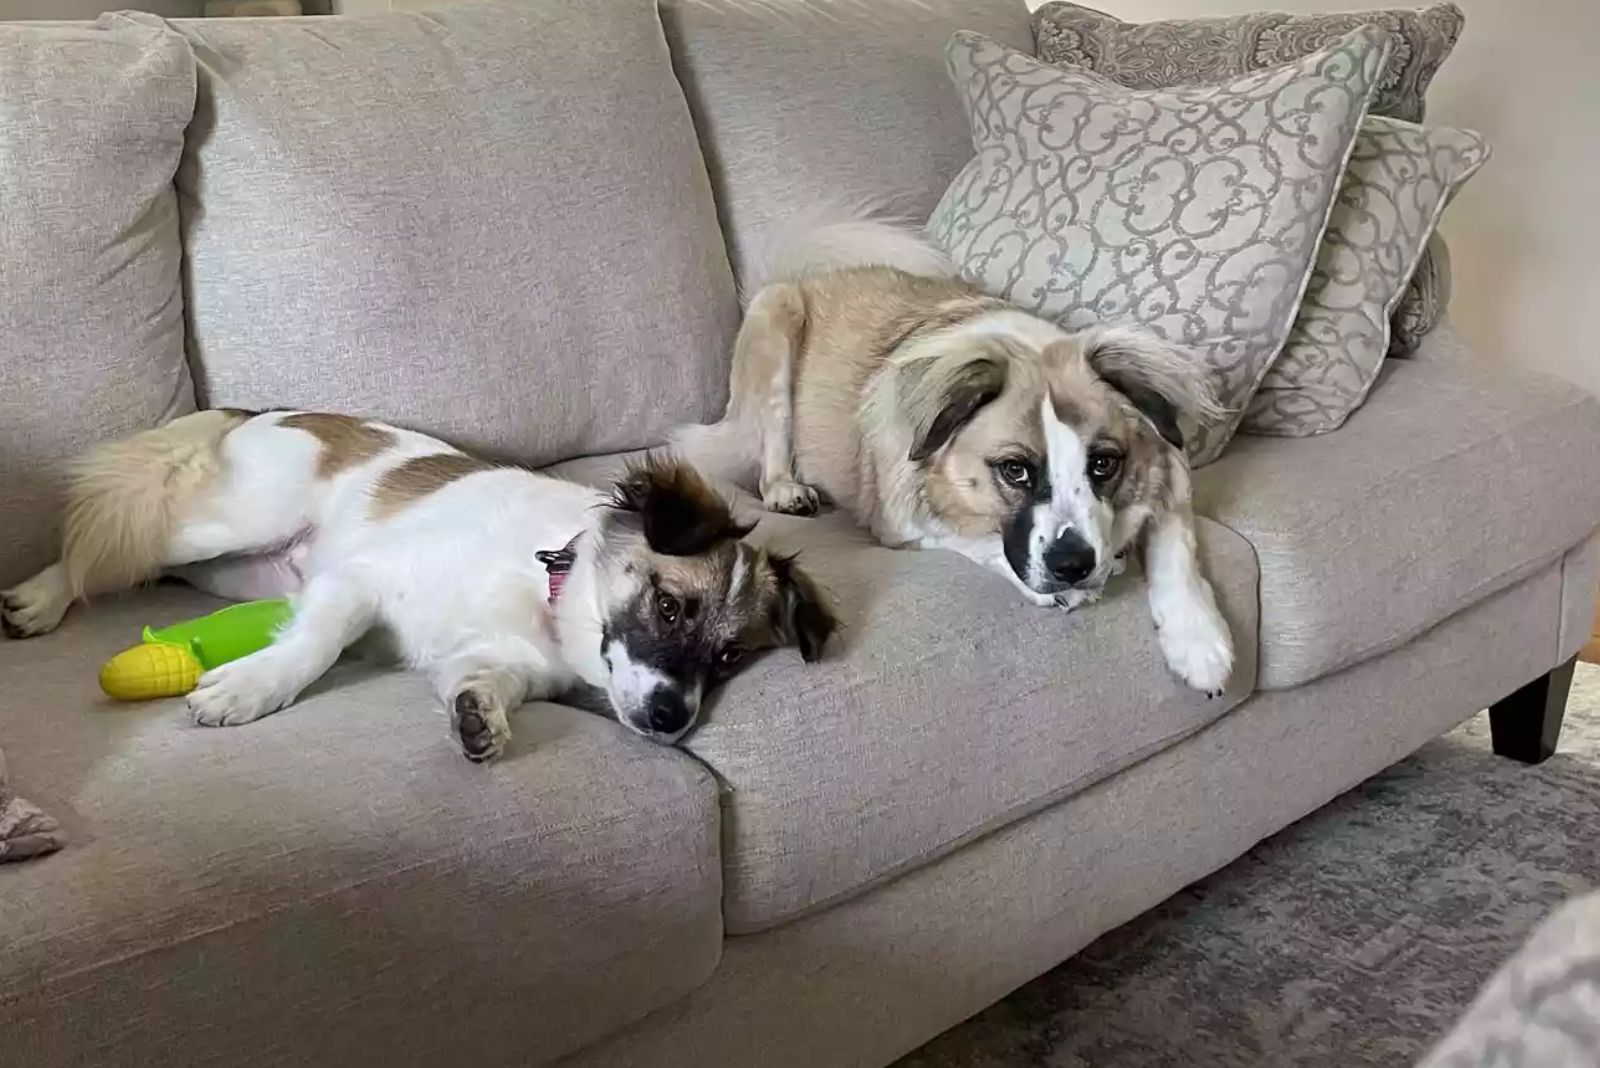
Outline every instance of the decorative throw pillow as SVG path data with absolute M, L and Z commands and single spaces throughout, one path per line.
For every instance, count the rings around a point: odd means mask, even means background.
M 1358 136 L 1316 260 L 1312 278 L 1287 343 L 1251 403 L 1241 428 L 1247 432 L 1283 436 L 1305 436 L 1335 430 L 1366 398 L 1390 345 L 1390 319 L 1449 199 L 1488 158 L 1489 148 L 1477 134 L 1447 127 L 1427 128 L 1380 117 L 1369 117 Z
M 1417 270 L 1391 319 L 1392 335 L 1389 356 L 1403 358 L 1414 354 L 1422 339 L 1442 321 L 1449 302 L 1451 291 L 1449 247 L 1437 230 L 1430 238 Z
M 1263 12 L 1233 16 L 1129 23 L 1076 3 L 1052 2 L 1036 11 L 1034 25 L 1039 57 L 1049 63 L 1086 68 L 1131 88 L 1150 89 L 1213 83 L 1250 71 L 1293 61 L 1326 46 L 1361 25 L 1380 25 L 1392 38 L 1390 57 L 1371 103 L 1370 113 L 1420 123 L 1424 117 L 1426 88 L 1458 40 L 1466 19 L 1456 3 L 1439 3 L 1419 10 L 1391 9 L 1349 13 L 1294 15 L 1281 12 Z M 1393 325 L 1396 347 L 1409 353 L 1443 318 L 1449 287 L 1424 288 L 1441 277 L 1432 259 L 1444 253 L 1441 239 L 1424 258 Z
M 1368 25 L 1379 25 L 1391 37 L 1391 51 L 1369 109 L 1371 114 L 1422 122 L 1425 90 L 1458 39 L 1466 19 L 1456 3 L 1440 3 L 1418 10 L 1394 9 L 1344 13 L 1299 15 L 1276 12 L 1131 23 L 1083 6 L 1057 0 L 1035 12 L 1035 32 L 1039 58 L 1050 64 L 1083 67 L 1130 88 L 1147 90 L 1216 83 L 1255 70 L 1282 65 L 1328 47 L 1353 30 Z
M 1198 464 L 1216 458 L 1290 332 L 1348 155 L 1391 44 L 1387 33 L 1368 26 L 1295 63 L 1239 76 L 1219 86 L 1133 91 L 1085 70 L 1058 69 L 968 32 L 955 34 L 946 50 L 948 68 L 966 103 L 977 154 L 949 187 L 929 223 L 930 232 L 973 282 L 1070 329 L 1108 322 L 1143 327 L 1189 349 L 1207 363 L 1232 418 L 1191 437 L 1191 457 Z

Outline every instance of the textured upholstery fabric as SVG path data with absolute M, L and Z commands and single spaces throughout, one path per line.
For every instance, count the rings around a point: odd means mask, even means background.
M 821 201 L 888 198 L 894 207 L 917 219 L 925 218 L 972 151 L 961 108 L 944 73 L 942 50 L 954 30 L 977 30 L 1013 47 L 1033 50 L 1028 10 L 1019 0 L 661 0 L 661 14 L 710 169 L 736 272 L 746 292 L 753 292 L 763 247 L 773 225 Z
M 1291 61 L 1323 47 L 1360 25 L 1377 24 L 1390 34 L 1393 48 L 1371 105 L 1371 113 L 1412 122 L 1423 121 L 1427 88 L 1459 38 L 1466 18 L 1454 2 L 1419 8 L 1297 15 L 1271 11 L 1232 16 L 1129 23 L 1071 2 L 1046 3 L 1034 14 L 1039 57 L 1050 63 L 1084 67 L 1133 88 L 1150 89 L 1215 82 L 1252 70 Z M 1442 320 L 1449 297 L 1447 251 L 1441 238 L 1434 239 L 1394 319 L 1394 342 L 1402 354 L 1412 349 Z
M 769 931 L 729 940 L 718 973 L 686 999 L 573 1059 L 570 1068 L 696 1068 L 703 1065 L 760 1065 L 764 1068 L 883 1065 L 986 1006 L 1115 927 L 1238 856 L 1253 844 L 1335 797 L 1552 666 L 1558 575 L 1553 566 L 1430 630 L 1407 647 L 1293 691 L 1255 695 L 1204 730 L 1091 788 L 846 903 Z
M 201 73 L 196 125 L 179 179 L 184 215 L 193 349 L 209 406 L 310 408 L 381 416 L 489 453 L 529 463 L 659 442 L 671 426 L 720 412 L 738 310 L 702 158 L 651 0 L 466 5 L 364 18 L 197 20 L 177 23 L 196 48 Z
M 1365 406 L 1338 433 L 1310 439 L 1239 438 L 1224 459 L 1196 475 L 1196 508 L 1243 535 L 1256 551 L 1261 571 L 1261 688 L 1289 688 L 1391 648 L 1493 591 L 1546 564 L 1593 533 L 1600 520 L 1600 401 L 1569 384 L 1518 370 L 1491 368 L 1470 358 L 1431 353 L 1457 347 L 1448 330 L 1428 336 L 1421 360 L 1392 362 Z
M 1538 926 L 1522 949 L 1495 974 L 1455 1028 L 1423 1060 L 1419 1068 L 1590 1068 L 1600 1054 L 1600 891 L 1573 899 Z
M 935 211 L 929 230 L 971 280 L 1073 330 L 1101 323 L 1133 324 L 1182 345 L 1204 362 L 1232 416 L 1191 436 L 1191 454 L 1199 464 L 1217 458 L 1289 335 L 1348 157 L 1390 45 L 1388 36 L 1367 26 L 1292 64 L 1242 75 L 1213 87 L 1131 90 L 1085 70 L 1053 68 L 970 32 L 955 35 L 946 51 L 951 75 L 967 106 L 977 155 L 954 181 Z
M 1392 48 L 1372 101 L 1371 113 L 1415 123 L 1424 120 L 1426 89 L 1458 40 L 1466 18 L 1455 3 L 1434 4 L 1422 9 L 1391 9 L 1300 15 L 1267 11 L 1232 16 L 1188 18 L 1141 23 L 1125 22 L 1100 11 L 1059 0 L 1040 7 L 1034 15 L 1039 58 L 1049 63 L 1084 67 L 1127 86 L 1145 90 L 1223 82 L 1241 74 L 1294 61 L 1325 48 L 1358 27 L 1377 24 L 1391 37 Z
M 1337 429 L 1365 399 L 1390 348 L 1391 319 L 1450 199 L 1489 157 L 1488 144 L 1476 133 L 1447 127 L 1424 127 L 1371 116 L 1359 132 L 1318 253 L 1312 277 L 1287 343 L 1252 400 L 1240 428 L 1246 432 L 1284 436 L 1307 436 Z
M 192 409 L 194 395 L 184 357 L 178 214 L 172 185 L 195 95 L 194 63 L 183 39 L 160 26 L 129 23 L 113 26 L 0 24 L 0 589 L 27 576 L 54 555 L 59 463 L 100 439 L 143 428 Z
M 137 639 L 140 627 L 187 618 L 215 604 L 188 591 L 163 589 L 72 615 L 58 633 L 25 642 L 0 642 L 0 728 L 17 788 L 63 821 L 72 841 L 57 855 L 0 868 L 0 1023 L 6 1068 L 346 1065 L 537 1065 L 591 1041 L 692 989 L 715 968 L 721 944 L 716 784 L 690 757 L 646 743 L 602 718 L 546 705 L 522 709 L 507 759 L 484 768 L 462 760 L 421 677 L 341 666 L 293 708 L 242 728 L 195 728 L 175 700 L 113 707 L 97 695 L 95 665 Z
M 1085 787 L 1223 715 L 1252 687 L 1256 606 L 1254 562 L 1248 545 L 1216 524 L 1200 523 L 1203 557 L 1241 656 L 1225 700 L 1208 700 L 1170 678 L 1155 642 L 1141 577 L 1124 574 L 1099 604 L 1070 614 L 1022 605 L 1004 580 L 951 553 L 885 550 L 836 514 L 812 520 L 763 515 L 755 535 L 792 552 L 836 600 L 844 632 L 820 663 L 806 666 L 791 652 L 777 652 L 728 683 L 686 745 L 724 782 L 725 923 L 735 933 L 759 930 L 853 894 Z M 599 482 L 610 466 L 596 461 L 557 469 L 569 477 Z

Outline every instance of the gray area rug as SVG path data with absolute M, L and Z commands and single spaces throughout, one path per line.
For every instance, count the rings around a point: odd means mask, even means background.
M 1254 848 L 1244 857 L 1092 944 L 1081 954 L 898 1062 L 897 1068 L 1127 1068 L 1168 1065 L 1189 1068 L 1411 1066 L 1451 1028 L 1492 973 L 1561 902 L 1600 885 L 1600 667 L 1579 663 L 1557 755 L 1533 769 L 1492 755 L 1485 713 Z

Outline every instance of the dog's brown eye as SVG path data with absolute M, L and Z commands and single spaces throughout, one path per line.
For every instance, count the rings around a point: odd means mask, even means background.
M 719 664 L 725 668 L 731 668 L 738 665 L 744 659 L 745 650 L 736 646 L 731 646 L 722 650 L 718 657 Z
M 665 592 L 657 592 L 656 597 L 656 607 L 659 615 L 663 622 L 670 624 L 674 623 L 679 616 L 680 608 L 678 600 L 670 594 Z
M 1086 472 L 1092 481 L 1102 483 L 1110 480 L 1117 474 L 1121 467 L 1122 459 L 1118 454 L 1109 452 L 1101 452 L 1090 455 Z
M 1002 480 L 1008 484 L 1026 490 L 1032 486 L 1034 478 L 1034 471 L 1032 465 L 1022 460 L 1014 458 L 1007 458 L 995 463 L 994 468 Z

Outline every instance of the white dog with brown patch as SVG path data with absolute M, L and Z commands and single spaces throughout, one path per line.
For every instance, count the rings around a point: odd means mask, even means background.
M 1146 332 L 1119 328 L 1072 333 L 961 281 L 947 258 L 912 229 L 844 212 L 825 211 L 796 220 L 774 245 L 773 265 L 750 304 L 736 342 L 726 415 L 715 425 L 682 428 L 674 440 L 687 460 L 755 489 L 772 510 L 809 515 L 824 496 L 846 510 L 888 547 L 951 548 L 1006 577 L 1031 603 L 1072 608 L 1094 601 L 1129 549 L 1142 550 L 1161 650 L 1174 673 L 1195 690 L 1221 692 L 1234 665 L 1231 636 L 1197 558 L 1182 423 L 1212 419 L 1221 412 L 1200 364 Z
M 634 466 L 606 493 L 559 479 L 480 461 L 425 435 L 359 419 L 313 413 L 248 413 L 219 410 L 198 413 L 90 452 L 73 467 L 61 560 L 0 597 L 0 627 L 13 639 L 54 630 L 75 599 L 128 588 L 166 573 L 230 600 L 293 596 L 293 618 L 268 648 L 205 673 L 188 700 L 197 724 L 241 725 L 285 707 L 331 666 L 347 646 L 377 628 L 403 663 L 429 674 L 464 754 L 476 762 L 498 755 L 511 735 L 507 713 L 525 701 L 555 697 L 584 683 L 605 693 L 618 721 L 652 740 L 672 744 L 694 725 L 704 694 L 764 648 L 791 643 L 813 661 L 836 624 L 822 596 L 791 559 L 748 545 L 726 504 L 689 467 L 662 460 Z

